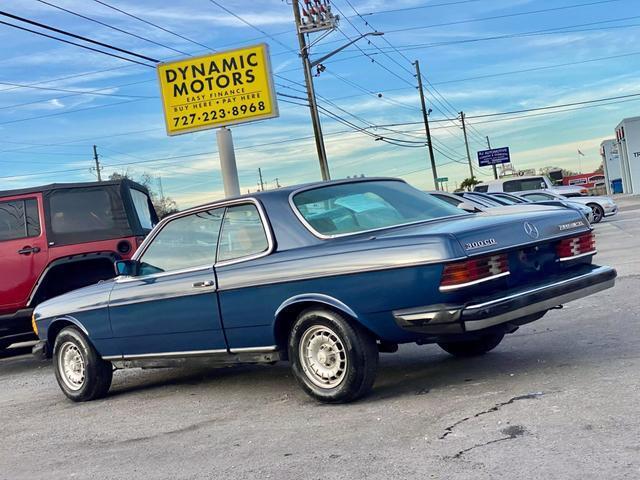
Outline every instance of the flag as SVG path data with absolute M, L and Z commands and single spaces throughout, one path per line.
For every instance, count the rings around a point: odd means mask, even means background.
M 579 148 L 577 151 L 579 155 L 584 157 L 585 155 Z

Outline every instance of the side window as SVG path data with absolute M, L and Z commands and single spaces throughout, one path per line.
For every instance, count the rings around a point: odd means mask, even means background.
M 255 205 L 251 204 L 232 206 L 227 209 L 224 219 L 220 236 L 217 261 L 222 261 L 235 259 L 261 253 L 268 249 L 268 240 L 258 211 Z
M 533 201 L 541 201 L 554 200 L 556 199 L 552 196 L 541 193 L 531 193 L 533 194 L 529 194 L 525 195 L 525 199 L 526 198 Z
M 141 227 L 146 230 L 150 230 L 153 228 L 154 224 L 151 212 L 149 205 L 149 200 L 148 195 L 136 189 L 130 189 L 130 191 L 135 210 L 140 223 Z
M 510 181 L 505 181 L 503 185 L 503 191 L 506 192 L 515 192 L 522 191 L 522 190 L 521 186 L 522 182 L 521 180 L 512 180 Z
M 0 202 L 0 241 L 18 239 L 22 238 L 35 237 L 40 235 L 40 226 L 37 201 L 36 199 L 29 199 L 4 202 Z
M 484 193 L 488 192 L 488 185 L 479 185 L 474 187 L 474 191 L 478 192 L 482 192 Z
M 140 275 L 145 275 L 215 264 L 216 246 L 217 246 L 224 208 L 220 208 L 196 213 L 187 216 L 176 218 L 163 227 L 153 240 L 140 259 Z

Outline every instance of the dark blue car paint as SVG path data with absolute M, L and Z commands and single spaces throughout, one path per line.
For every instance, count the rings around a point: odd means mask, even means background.
M 71 321 L 85 328 L 100 355 L 107 357 L 126 355 L 263 347 L 277 344 L 275 332 L 280 313 L 297 304 L 312 301 L 333 307 L 353 317 L 382 340 L 399 343 L 421 341 L 425 337 L 399 327 L 391 314 L 394 310 L 459 301 L 465 296 L 461 293 L 441 293 L 438 288 L 444 262 L 508 249 L 514 272 L 513 277 L 504 280 L 513 284 L 525 281 L 526 275 L 536 271 L 518 251 L 524 246 L 530 248 L 557 238 L 572 236 L 589 229 L 587 222 L 573 229 L 562 231 L 560 225 L 585 220 L 578 212 L 560 209 L 499 215 L 467 214 L 461 212 L 460 216 L 326 240 L 315 237 L 297 218 L 288 201 L 292 189 L 285 188 L 254 195 L 264 208 L 275 242 L 275 249 L 267 256 L 234 264 L 180 273 L 168 273 L 152 279 L 123 277 L 75 291 L 41 304 L 35 312 L 42 339 L 47 339 L 47 331 L 55 321 Z M 465 243 L 494 238 L 495 244 L 471 250 L 465 250 Z M 540 238 L 534 239 L 527 235 L 523 227 L 525 221 L 534 222 Z M 203 290 L 193 289 L 193 283 L 212 279 L 215 288 Z M 549 258 L 543 264 L 552 263 L 557 268 L 556 262 Z M 151 234 L 141 249 L 153 238 Z

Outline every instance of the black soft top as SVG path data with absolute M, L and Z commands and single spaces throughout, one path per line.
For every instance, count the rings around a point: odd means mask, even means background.
M 121 179 L 98 182 L 87 182 L 65 183 L 55 183 L 19 189 L 7 190 L 0 190 L 0 197 L 6 197 L 34 193 L 47 193 L 54 190 L 61 189 L 81 188 L 101 186 L 107 187 L 112 186 L 126 185 L 130 188 L 134 188 L 148 194 L 148 189 L 139 183 L 126 179 Z

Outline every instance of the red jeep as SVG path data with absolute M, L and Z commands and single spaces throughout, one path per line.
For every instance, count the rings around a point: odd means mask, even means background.
M 31 329 L 31 312 L 37 304 L 47 299 L 115 276 L 114 260 L 130 258 L 144 237 L 158 221 L 146 187 L 127 180 L 114 181 L 73 184 L 55 184 L 25 189 L 0 192 L 0 354 L 13 343 L 36 338 Z

